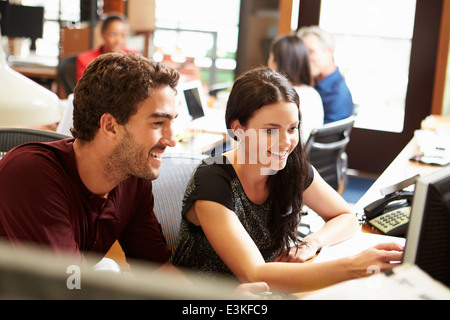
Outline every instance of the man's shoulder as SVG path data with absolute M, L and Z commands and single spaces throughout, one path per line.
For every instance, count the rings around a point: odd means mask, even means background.
M 338 68 L 334 71 L 334 72 L 325 77 L 322 81 L 319 82 L 320 85 L 323 86 L 331 88 L 339 86 L 343 84 L 346 86 L 345 79 Z
M 339 90 L 346 92 L 349 92 L 349 88 L 348 87 L 344 76 L 340 71 L 339 69 L 335 69 L 337 70 L 332 74 L 333 86 Z
M 19 173 L 22 172 L 26 172 L 28 167 L 32 170 L 43 170 L 43 168 L 47 168 L 54 167 L 56 163 L 59 165 L 64 157 L 64 155 L 70 153 L 71 146 L 69 144 L 71 139 L 60 140 L 60 141 L 41 143 L 43 142 L 31 142 L 20 145 L 11 150 L 4 156 L 0 162 L 0 169 L 9 170 L 17 169 Z
M 350 90 L 347 85 L 345 79 L 337 68 L 333 73 L 329 75 L 321 81 L 316 84 L 316 88 L 320 94 L 322 98 L 326 100 L 326 96 L 331 96 L 335 99 L 342 99 L 350 101 L 352 100 Z M 324 105 L 328 102 L 324 101 Z
M 0 161 L 0 193 L 3 201 L 13 202 L 17 201 L 18 194 L 24 205 L 42 203 L 47 202 L 56 203 L 59 194 L 61 200 L 67 195 L 74 193 L 72 189 L 66 189 L 75 183 L 72 169 L 70 169 L 70 154 L 67 156 L 56 148 L 52 148 L 50 144 L 36 143 L 28 143 L 20 146 L 10 151 Z

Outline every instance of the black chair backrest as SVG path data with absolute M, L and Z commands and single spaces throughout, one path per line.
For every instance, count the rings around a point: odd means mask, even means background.
M 355 119 L 355 115 L 351 117 L 324 125 L 323 127 L 313 129 L 305 147 L 310 157 L 312 165 L 316 168 L 321 175 L 334 189 L 338 190 L 347 167 L 345 150 L 350 140 L 350 133 L 353 127 Z
M 51 131 L 35 129 L 21 128 L 0 128 L 0 158 L 10 150 L 19 145 L 29 142 L 49 142 L 64 139 L 71 137 L 62 134 Z
M 58 81 L 63 87 L 67 95 L 73 93 L 76 83 L 76 59 L 77 55 L 71 55 L 61 60 L 58 67 Z

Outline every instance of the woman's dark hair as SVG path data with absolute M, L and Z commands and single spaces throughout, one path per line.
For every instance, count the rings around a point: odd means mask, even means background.
M 299 142 L 288 158 L 286 166 L 275 174 L 269 176 L 268 180 L 272 215 L 272 225 L 273 249 L 289 248 L 291 243 L 298 244 L 297 229 L 300 220 L 300 215 L 302 204 L 302 195 L 308 184 L 309 178 L 309 158 L 301 143 L 301 136 Z M 244 126 L 255 112 L 262 107 L 281 102 L 292 102 L 297 105 L 299 112 L 299 121 L 301 117 L 299 106 L 299 96 L 286 77 L 266 67 L 260 67 L 247 72 L 236 79 L 227 102 L 226 115 L 226 125 L 229 130 L 233 121 L 237 119 Z
M 168 68 L 164 64 L 152 61 L 138 54 L 132 53 L 107 53 L 99 56 L 90 63 L 75 87 L 73 104 L 74 106 L 72 135 L 79 140 L 91 141 L 100 127 L 100 119 L 103 114 L 109 113 L 122 125 L 127 123 L 130 117 L 136 113 L 140 103 L 153 95 L 153 89 L 164 86 L 170 86 L 175 92 L 179 77 L 178 71 Z
M 272 41 L 270 51 L 273 55 L 274 60 L 277 66 L 277 71 L 285 75 L 290 80 L 293 85 L 302 85 L 300 84 L 312 85 L 313 80 L 311 74 L 308 48 L 301 38 L 295 35 L 282 35 Z

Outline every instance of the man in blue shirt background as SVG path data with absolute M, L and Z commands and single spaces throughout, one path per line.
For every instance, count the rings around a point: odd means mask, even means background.
M 328 123 L 346 118 L 353 114 L 354 105 L 350 91 L 345 82 L 345 80 L 334 62 L 334 42 L 331 36 L 323 30 L 316 26 L 303 27 L 298 31 L 298 35 L 305 43 L 308 46 L 310 53 L 311 73 L 315 80 L 315 87 L 321 96 L 324 108 L 324 123 Z

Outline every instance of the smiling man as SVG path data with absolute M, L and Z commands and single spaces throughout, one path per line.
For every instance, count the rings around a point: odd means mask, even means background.
M 171 255 L 153 211 L 152 180 L 158 177 L 162 154 L 166 148 L 174 146 L 176 142 L 172 128 L 172 121 L 177 115 L 175 103 L 175 90 L 179 77 L 178 72 L 133 53 L 109 53 L 99 57 L 90 64 L 74 90 L 73 138 L 50 143 L 29 143 L 13 149 L 0 162 L 0 238 L 7 239 L 14 245 L 19 246 L 25 242 L 48 246 L 58 252 L 70 253 L 80 262 L 85 261 L 85 255 L 92 251 L 103 256 L 117 239 L 120 243 L 127 257 L 149 261 L 170 267 L 168 261 Z

